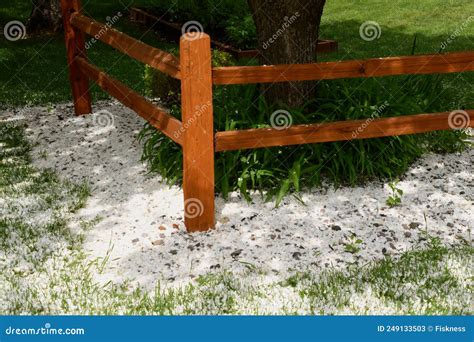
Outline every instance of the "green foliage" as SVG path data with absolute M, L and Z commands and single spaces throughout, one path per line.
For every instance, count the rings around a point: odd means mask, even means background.
M 228 53 L 223 51 L 217 50 L 213 49 L 215 50 L 212 50 L 212 66 L 214 67 L 218 67 L 231 66 L 235 65 L 235 62 L 231 54 Z
M 251 49 L 256 47 L 257 36 L 256 27 L 251 14 L 248 14 L 242 17 L 240 16 L 233 16 L 227 20 L 226 27 L 226 32 L 231 42 L 241 49 Z
M 391 195 L 387 198 L 386 203 L 389 207 L 393 207 L 398 206 L 400 205 L 402 201 L 402 197 L 404 193 L 403 190 L 397 187 L 398 181 L 398 180 L 391 182 L 388 184 L 391 191 Z
M 274 199 L 278 205 L 287 194 L 299 192 L 303 187 L 321 186 L 324 179 L 336 185 L 353 185 L 373 179 L 396 179 L 418 158 L 425 152 L 450 152 L 462 150 L 466 145 L 467 132 L 451 131 L 408 136 L 284 147 L 224 152 L 216 155 L 216 188 L 225 197 L 231 192 L 237 190 L 250 201 L 249 193 L 254 190 L 263 192 L 267 200 Z M 293 124 L 365 119 L 370 123 L 373 118 L 444 111 L 454 106 L 444 95 L 443 76 L 406 76 L 363 80 L 340 80 L 319 83 L 318 97 L 303 108 L 283 108 L 290 112 Z M 266 127 L 270 127 L 271 115 L 277 108 L 270 108 L 261 95 L 257 86 L 216 87 L 214 103 L 215 129 L 219 131 Z M 179 147 L 148 126 L 140 135 L 145 147 L 143 157 L 149 164 L 152 171 L 158 172 L 171 183 L 181 182 L 182 155 Z M 175 116 L 180 117 L 178 106 L 171 110 Z
M 238 17 L 242 18 L 250 12 L 246 0 L 223 0 L 219 1 L 207 0 L 172 0 L 170 1 L 158 0 L 150 1 L 146 5 L 156 7 L 166 14 L 166 16 L 176 21 L 184 23 L 186 21 L 199 21 L 207 32 L 224 28 L 228 19 L 232 17 Z
M 359 238 L 358 238 L 356 234 L 352 233 L 349 237 L 346 237 L 346 241 L 344 243 L 344 250 L 349 253 L 354 254 L 355 254 L 361 251 L 361 246 L 363 242 L 363 240 Z
M 160 98 L 161 102 L 166 104 L 168 106 L 179 105 L 180 101 L 180 81 L 175 79 L 156 69 L 150 66 L 145 65 L 143 76 L 144 92 L 146 96 L 155 97 Z M 236 64 L 231 54 L 217 50 L 212 50 L 212 66 L 214 67 L 231 66 Z M 170 49 L 170 53 L 179 56 L 179 49 Z

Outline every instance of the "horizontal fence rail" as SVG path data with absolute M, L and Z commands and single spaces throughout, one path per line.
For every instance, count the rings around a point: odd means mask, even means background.
M 123 84 L 119 81 L 109 76 L 99 69 L 87 62 L 84 58 L 78 57 L 77 62 L 80 67 L 82 72 L 91 80 L 95 82 L 106 92 L 118 100 L 127 107 L 133 110 L 139 115 L 149 122 L 153 126 L 164 133 L 168 137 L 182 146 L 182 138 L 180 133 L 182 129 L 182 123 L 164 110 L 150 102 L 140 95 Z
M 373 59 L 305 64 L 274 65 L 268 66 L 251 66 L 219 67 L 213 69 L 213 84 L 220 85 L 266 83 L 297 81 L 324 80 L 347 78 L 362 78 L 409 74 L 453 73 L 457 72 L 474 71 L 474 51 L 444 54 L 397 57 L 381 58 Z
M 159 49 L 150 46 L 125 34 L 87 17 L 76 13 L 71 15 L 71 25 L 76 28 L 113 47 L 123 53 L 135 59 L 161 71 L 176 79 L 180 79 L 180 64 L 179 59 L 172 55 Z
M 443 113 L 421 114 L 387 118 L 344 121 L 304 125 L 297 125 L 284 129 L 266 128 L 220 132 L 216 134 L 216 152 L 223 151 L 292 145 L 341 141 L 407 135 L 442 130 L 447 130 L 451 128 L 450 112 Z M 467 110 L 471 124 L 474 128 L 474 110 Z

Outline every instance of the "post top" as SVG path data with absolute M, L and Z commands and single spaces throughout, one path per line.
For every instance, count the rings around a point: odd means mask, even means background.
M 189 31 L 184 31 L 183 29 L 183 33 L 180 39 L 182 41 L 180 42 L 188 41 L 190 42 L 200 40 L 210 40 L 210 36 L 204 32 L 202 31 L 195 30 Z

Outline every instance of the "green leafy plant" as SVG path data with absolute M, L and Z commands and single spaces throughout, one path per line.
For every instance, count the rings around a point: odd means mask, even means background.
M 361 249 L 361 245 L 363 242 L 356 234 L 352 233 L 349 237 L 346 237 L 346 241 L 342 244 L 344 244 L 344 250 L 349 253 L 354 254 L 358 253 Z
M 250 13 L 244 16 L 232 16 L 227 22 L 226 31 L 232 43 L 236 44 L 239 48 L 244 49 L 251 49 L 256 47 L 257 34 L 255 24 L 252 16 Z
M 230 192 L 237 191 L 249 201 L 251 192 L 258 191 L 267 200 L 274 200 L 278 206 L 289 193 L 295 195 L 304 188 L 320 186 L 324 180 L 336 186 L 358 184 L 375 179 L 394 179 L 403 174 L 414 161 L 427 152 L 441 153 L 459 151 L 466 147 L 467 132 L 462 131 L 450 131 L 406 136 L 328 143 L 222 152 L 215 155 L 216 190 L 225 198 Z M 216 131 L 225 131 L 254 128 L 271 127 L 271 117 L 274 111 L 284 109 L 290 112 L 293 124 L 302 124 L 348 120 L 365 119 L 369 122 L 372 118 L 445 111 L 453 107 L 452 101 L 446 97 L 441 76 L 403 76 L 364 80 L 355 79 L 320 82 L 317 97 L 301 108 L 281 108 L 268 106 L 257 85 L 216 87 L 214 93 L 214 123 Z M 159 173 L 172 184 L 180 183 L 182 175 L 182 159 L 181 148 L 148 125 L 141 133 L 140 137 L 144 145 L 143 159 L 149 163 L 151 171 Z M 180 119 L 180 106 L 171 106 L 171 113 Z M 463 102 L 456 104 L 462 108 Z
M 387 198 L 386 203 L 389 207 L 393 207 L 398 206 L 400 205 L 402 201 L 402 197 L 404 193 L 402 189 L 398 188 L 398 180 L 391 182 L 388 185 L 391 191 L 391 195 Z

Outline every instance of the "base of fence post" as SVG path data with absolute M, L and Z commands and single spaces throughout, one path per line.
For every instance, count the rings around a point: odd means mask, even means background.
M 183 35 L 180 42 L 182 105 L 183 139 L 183 180 L 185 223 L 188 232 L 206 231 L 215 227 L 214 178 L 214 158 L 215 154 L 214 145 L 212 86 L 211 51 L 210 37 L 203 33 L 192 33 Z
M 91 102 L 91 98 L 89 88 L 89 80 L 81 71 L 75 60 L 76 56 L 86 57 L 85 52 L 84 34 L 81 32 L 73 28 L 70 22 L 71 13 L 72 14 L 81 10 L 81 0 L 61 0 L 61 5 L 64 27 L 69 73 L 72 92 L 75 110 L 76 115 L 82 115 L 92 113 Z

